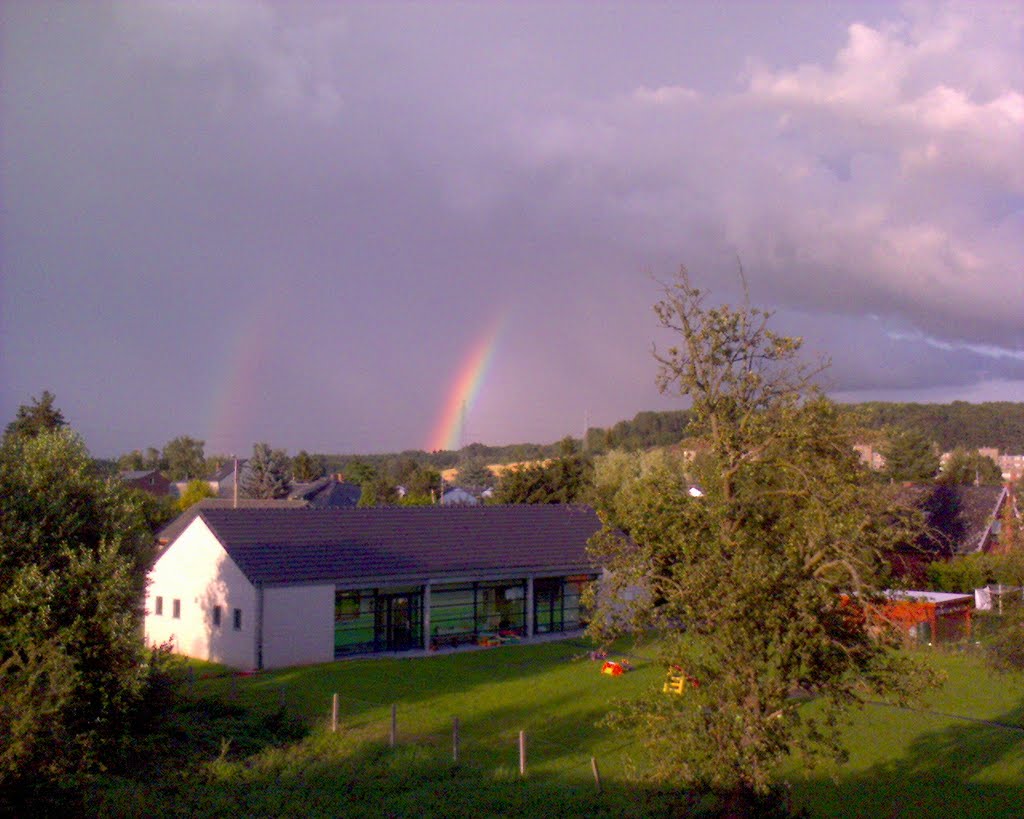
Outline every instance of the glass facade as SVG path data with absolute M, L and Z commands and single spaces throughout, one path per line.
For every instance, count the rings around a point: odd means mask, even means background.
M 430 646 L 436 648 L 476 642 L 483 636 L 526 636 L 527 581 L 523 579 L 459 584 L 433 584 L 430 591 Z M 350 591 L 335 591 L 334 655 L 415 649 L 424 647 L 423 586 L 400 588 L 372 588 Z M 534 580 L 534 634 L 541 634 L 575 630 L 584 626 L 588 620 L 579 600 L 584 589 L 594 579 L 591 575 Z
M 431 587 L 430 623 L 431 629 L 431 645 L 435 647 L 452 646 L 468 642 L 474 642 L 482 635 L 523 635 L 525 631 L 525 580 L 435 585 Z
M 380 651 L 401 651 L 422 646 L 422 599 L 419 587 L 400 589 L 367 589 L 355 591 L 336 591 L 335 596 L 335 637 L 334 646 L 336 655 Z
M 534 580 L 534 629 L 536 634 L 540 634 L 575 630 L 584 627 L 588 620 L 587 613 L 581 605 L 581 596 L 585 588 L 593 581 L 593 577 L 588 575 L 563 578 L 545 578 Z

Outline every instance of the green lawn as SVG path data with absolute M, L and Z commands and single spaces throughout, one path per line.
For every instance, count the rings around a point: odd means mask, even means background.
M 643 749 L 635 737 L 609 731 L 598 724 L 614 700 L 663 683 L 663 673 L 650 646 L 626 651 L 636 671 L 617 678 L 602 675 L 581 642 L 558 642 L 412 659 L 357 660 L 246 676 L 208 676 L 216 669 L 199 667 L 192 690 L 197 702 L 225 702 L 225 713 L 211 715 L 201 708 L 182 722 L 178 735 L 196 731 L 205 743 L 199 756 L 134 779 L 112 778 L 93 795 L 89 810 L 112 815 L 235 815 L 486 816 L 514 813 L 554 816 L 676 816 L 684 809 L 676 796 L 643 791 L 632 783 L 629 764 L 644 765 Z M 813 816 L 1020 816 L 1024 798 L 1024 731 L 988 724 L 982 720 L 1024 727 L 1024 677 L 995 677 L 973 656 L 935 654 L 928 656 L 949 678 L 916 713 L 877 704 L 857 713 L 846 737 L 852 757 L 833 782 L 826 770 L 808 774 L 792 764 L 779 774 L 793 784 L 793 805 L 808 808 Z M 528 776 L 518 777 L 518 731 L 527 733 Z M 460 719 L 460 764 L 451 759 L 452 717 Z M 391 705 L 397 705 L 398 748 L 388 748 Z M 330 734 L 331 696 L 339 693 L 339 731 Z M 598 759 L 606 792 L 596 794 L 590 759 Z M 300 725 L 280 719 L 280 703 Z
M 793 783 L 795 803 L 810 808 L 815 816 L 956 816 L 1021 817 L 1024 813 L 1024 676 L 1000 676 L 986 669 L 977 657 L 936 653 L 928 658 L 948 676 L 942 688 L 932 693 L 919 711 L 905 711 L 886 706 L 869 706 L 856 715 L 845 737 L 851 760 L 838 773 L 837 783 L 826 772 L 804 773 L 792 766 L 784 774 Z

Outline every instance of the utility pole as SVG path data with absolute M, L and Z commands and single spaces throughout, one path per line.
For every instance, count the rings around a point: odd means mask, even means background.
M 238 460 L 237 456 L 233 456 L 234 461 L 233 474 L 233 508 L 237 509 L 238 505 L 238 493 L 239 489 L 238 484 L 239 475 Z

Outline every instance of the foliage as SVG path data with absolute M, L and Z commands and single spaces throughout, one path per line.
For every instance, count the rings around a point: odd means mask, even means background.
M 217 493 L 212 488 L 208 481 L 197 479 L 188 482 L 185 488 L 181 493 L 175 504 L 178 511 L 183 512 L 187 510 L 204 498 L 210 498 L 217 497 Z
M 288 669 L 247 676 L 216 675 L 203 664 L 197 671 L 195 698 L 178 695 L 176 707 L 156 733 L 139 745 L 136 764 L 122 775 L 101 777 L 81 790 L 84 805 L 68 815 L 131 816 L 454 816 L 721 817 L 723 804 L 712 795 L 644 785 L 634 776 L 648 764 L 636 736 L 615 735 L 596 721 L 611 698 L 632 697 L 662 681 L 662 669 L 649 659 L 653 646 L 618 643 L 612 655 L 630 657 L 637 670 L 611 679 L 585 656 L 591 646 L 567 641 L 440 655 L 421 660 L 382 658 Z M 970 653 L 921 652 L 922 661 L 948 675 L 945 685 L 928 696 L 926 710 L 916 711 L 872 703 L 856 714 L 843 736 L 852 760 L 835 771 L 808 771 L 799 759 L 788 760 L 782 773 L 793 785 L 787 792 L 794 811 L 805 807 L 812 816 L 888 816 L 896 805 L 914 816 L 975 816 L 982 804 L 985 817 L 1019 817 L 1024 795 L 1024 747 L 1015 728 L 1024 719 L 1024 674 L 993 675 Z M 516 735 L 521 728 L 527 732 L 527 776 L 521 779 L 514 767 Z M 340 692 L 339 733 L 323 731 L 333 692 Z M 292 739 L 293 726 L 280 715 L 282 695 L 290 717 L 302 717 L 309 736 Z M 451 764 L 451 718 L 460 716 L 460 763 Z M 391 703 L 398 703 L 398 747 L 386 747 Z M 599 762 L 604 792 L 597 795 L 589 766 L 592 755 Z M 816 714 L 819 704 L 808 701 L 802 709 Z
M 440 473 L 426 464 L 420 462 L 410 456 L 402 456 L 389 463 L 387 474 L 393 478 L 392 483 L 396 486 L 403 486 L 406 493 L 404 500 L 412 496 L 418 499 L 404 505 L 425 505 L 433 502 L 433 497 L 440 492 L 442 482 Z
M 325 473 L 324 465 L 320 459 L 311 455 L 306 450 L 301 450 L 292 460 L 291 466 L 293 479 L 297 482 L 306 483 L 314 481 L 322 477 Z
M 159 469 L 166 469 L 167 465 L 161 456 L 160 451 L 153 447 L 148 447 L 144 453 L 138 449 L 133 450 L 120 456 L 117 461 L 117 467 L 119 471 L 137 471 Z
M 572 455 L 509 469 L 502 473 L 494 497 L 495 503 L 508 504 L 542 504 L 582 502 L 590 490 L 592 465 L 589 460 L 577 455 Z
M 676 410 L 659 412 L 647 411 L 637 413 L 633 419 L 620 421 L 610 428 L 591 428 L 587 430 L 584 447 L 587 452 L 594 454 L 616 449 L 635 451 L 660 446 L 666 446 L 676 444 L 684 438 L 691 416 L 689 410 Z
M 936 561 L 928 565 L 927 573 L 930 587 L 937 591 L 957 593 L 969 593 L 975 589 L 991 584 L 999 584 L 1013 586 L 1024 585 L 1024 551 L 1013 550 L 999 553 L 977 553 L 958 556 L 946 561 Z
M 1022 521 L 1018 507 L 1019 489 L 1012 486 L 1003 505 L 1000 516 L 1000 530 L 998 536 L 999 550 L 1004 553 L 1008 552 L 1024 557 L 1024 521 Z
M 370 507 L 394 505 L 398 503 L 399 497 L 397 486 L 391 478 L 383 475 L 379 475 L 365 480 L 362 484 L 362 492 L 358 503 L 358 507 Z
M 495 475 L 483 460 L 470 459 L 461 463 L 458 469 L 457 476 L 458 483 L 465 487 L 492 487 L 495 482 Z
M 906 698 L 929 682 L 927 675 L 894 651 L 871 617 L 883 573 L 882 551 L 915 535 L 909 517 L 882 494 L 859 462 L 836 408 L 813 389 L 815 371 L 796 361 L 801 340 L 778 335 L 767 327 L 770 315 L 747 305 L 711 307 L 682 270 L 655 308 L 661 326 L 676 333 L 678 345 L 654 353 L 660 365 L 657 383 L 662 391 L 675 390 L 692 400 L 692 433 L 702 438 L 708 453 L 694 466 L 704 497 L 690 497 L 686 477 L 667 465 L 632 472 L 627 503 L 601 503 L 605 529 L 591 541 L 594 558 L 611 573 L 598 598 L 592 633 L 605 637 L 621 631 L 654 628 L 665 636 L 665 660 L 701 682 L 684 700 L 655 692 L 618 712 L 619 723 L 639 725 L 659 752 L 658 777 L 735 791 L 739 798 L 769 790 L 773 770 L 794 751 L 809 762 L 843 758 L 838 724 L 851 707 L 870 697 Z M 816 718 L 801 715 L 793 691 L 816 694 L 823 710 Z
M 15 784 L 40 777 L 44 780 L 102 762 L 121 746 L 146 680 L 140 636 L 141 607 L 146 571 L 152 556 L 147 520 L 137 494 L 117 480 L 102 480 L 95 475 L 89 455 L 80 439 L 68 429 L 59 429 L 28 437 L 8 437 L 0 448 L 0 749 L 0 783 Z
M 881 453 L 886 461 L 884 474 L 893 481 L 930 481 L 939 470 L 939 458 L 934 444 L 926 436 L 914 430 L 892 427 L 886 430 L 886 439 L 881 448 Z
M 292 484 L 288 458 L 284 450 L 273 449 L 266 443 L 256 443 L 254 447 L 252 456 L 248 461 L 240 480 L 240 488 L 245 497 L 252 498 L 274 499 L 286 497 Z
M 39 398 L 32 397 L 32 405 L 22 405 L 17 409 L 15 420 L 8 424 L 5 431 L 5 436 L 10 437 L 24 436 L 33 437 L 43 432 L 57 430 L 66 426 L 66 421 L 61 411 L 54 407 L 55 396 L 45 389 Z
M 129 487 L 128 494 L 137 505 L 145 521 L 147 530 L 154 534 L 165 526 L 179 514 L 177 498 L 170 494 L 159 497 L 140 489 Z
M 1002 483 L 1002 472 L 998 465 L 990 457 L 959 447 L 954 449 L 938 477 L 937 482 L 945 484 L 963 484 L 998 485 Z
M 1018 594 L 1006 594 L 1004 602 L 1004 607 L 999 628 L 986 647 L 987 660 L 992 667 L 1000 671 L 1024 670 L 1024 602 Z
M 893 426 L 914 430 L 936 442 L 943 451 L 948 451 L 957 446 L 973 449 L 980 447 L 995 447 L 1005 452 L 1024 453 L 1024 402 L 987 402 L 974 404 L 956 400 L 949 404 L 931 404 L 870 402 L 850 406 L 845 410 L 855 414 L 858 423 L 866 428 L 877 429 Z
M 341 470 L 345 481 L 365 486 L 367 482 L 377 477 L 378 471 L 370 464 L 359 458 L 355 458 L 345 464 Z
M 202 477 L 205 470 L 204 441 L 185 436 L 180 436 L 168 442 L 164 447 L 161 458 L 166 465 L 168 476 L 173 481 L 187 480 Z

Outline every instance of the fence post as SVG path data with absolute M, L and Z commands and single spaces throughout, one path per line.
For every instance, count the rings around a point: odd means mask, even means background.
M 525 731 L 519 731 L 519 768 L 521 777 L 526 775 L 526 736 Z
M 189 665 L 188 670 L 187 678 L 189 695 L 194 696 L 195 673 L 193 667 Z
M 453 733 L 452 746 L 453 762 L 457 763 L 459 756 L 459 721 L 458 717 L 453 717 Z
M 602 794 L 602 787 L 599 769 L 597 761 L 595 757 L 591 757 L 591 766 L 598 794 Z
M 390 747 L 394 748 L 396 744 L 397 726 L 397 705 L 392 703 L 391 710 L 391 721 L 389 743 Z
M 336 733 L 338 720 L 338 694 L 334 693 L 332 697 L 332 708 L 331 729 L 332 733 Z
M 279 707 L 283 712 L 286 708 L 286 697 L 285 688 L 283 685 L 279 687 Z

